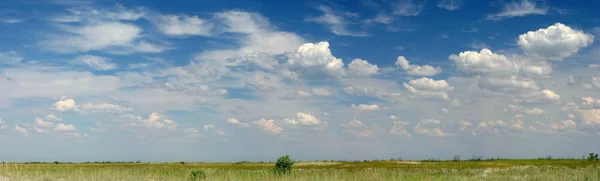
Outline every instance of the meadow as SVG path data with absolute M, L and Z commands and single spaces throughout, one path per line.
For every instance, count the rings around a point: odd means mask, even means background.
M 396 160 L 378 161 L 326 161 L 296 162 L 291 173 L 278 175 L 273 173 L 274 163 L 252 163 L 248 162 L 230 163 L 108 163 L 28 163 L 8 163 L 0 164 L 0 181 L 87 181 L 97 180 L 132 181 L 193 180 L 190 176 L 193 171 L 201 170 L 205 176 L 202 180 L 230 180 L 234 181 L 251 180 L 356 180 L 477 180 L 574 180 L 589 181 L 600 180 L 600 162 L 581 159 L 541 159 L 523 160 L 492 159 L 488 160 L 450 161 L 423 160 L 419 161 L 400 161 Z

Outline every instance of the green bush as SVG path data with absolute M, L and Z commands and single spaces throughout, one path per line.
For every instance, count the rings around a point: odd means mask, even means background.
M 595 161 L 599 160 L 598 155 L 598 153 L 589 153 L 589 155 L 588 160 L 591 161 Z
M 274 172 L 277 174 L 287 174 L 291 173 L 294 162 L 289 156 L 290 155 L 286 155 L 277 159 L 277 160 L 274 167 Z
M 193 181 L 201 180 L 206 178 L 206 173 L 202 170 L 194 170 L 190 172 L 189 179 Z

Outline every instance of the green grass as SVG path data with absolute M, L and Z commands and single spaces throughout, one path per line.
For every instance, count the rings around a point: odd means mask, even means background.
M 421 162 L 399 161 L 355 162 L 297 162 L 294 166 L 291 174 L 278 176 L 272 173 L 273 163 L 191 163 L 149 164 L 145 163 L 117 164 L 0 164 L 0 181 L 10 178 L 11 181 L 42 181 L 73 180 L 77 181 L 92 180 L 136 180 L 189 180 L 191 171 L 202 170 L 206 173 L 206 180 L 332 180 L 486 180 L 586 180 L 591 181 L 600 180 L 600 162 L 570 159 L 558 160 L 550 160 L 538 159 L 536 160 L 510 160 L 476 161 L 437 161 Z

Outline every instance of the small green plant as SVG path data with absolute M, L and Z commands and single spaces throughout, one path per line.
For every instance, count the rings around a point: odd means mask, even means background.
M 192 171 L 191 171 L 189 176 L 189 180 L 195 181 L 205 179 L 206 177 L 206 173 L 202 170 L 194 170 Z
M 598 155 L 598 153 L 589 153 L 589 155 L 588 160 L 591 161 L 598 161 L 599 160 Z
M 283 174 L 287 174 L 291 173 L 294 162 L 289 156 L 290 155 L 284 155 L 286 156 L 279 157 L 276 162 L 274 168 L 274 172 L 279 175 Z

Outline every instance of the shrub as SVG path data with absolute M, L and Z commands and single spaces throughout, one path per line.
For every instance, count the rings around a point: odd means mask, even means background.
M 206 177 L 206 173 L 202 170 L 194 170 L 190 172 L 189 179 L 193 181 L 205 179 Z
M 597 153 L 589 153 L 589 155 L 588 160 L 591 161 L 595 161 L 599 160 L 598 155 Z
M 294 163 L 294 161 L 290 159 L 289 155 L 284 155 L 286 156 L 279 157 L 276 162 L 274 168 L 274 172 L 277 174 L 287 174 L 291 173 L 292 167 Z

